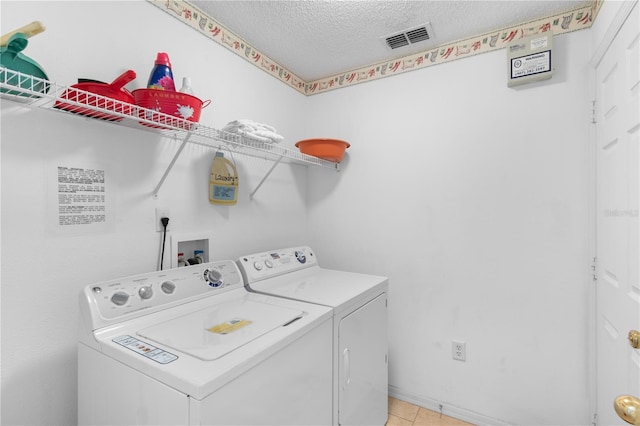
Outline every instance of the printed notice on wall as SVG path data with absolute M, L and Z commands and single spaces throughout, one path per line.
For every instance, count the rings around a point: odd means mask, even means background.
M 547 72 L 551 72 L 551 50 L 511 59 L 511 78 L 514 79 Z
M 59 226 L 69 226 L 88 225 L 106 222 L 105 183 L 105 170 L 77 168 L 58 166 L 58 196 Z
M 48 229 L 56 234 L 81 234 L 101 232 L 106 232 L 113 222 L 112 209 L 109 205 L 110 199 L 107 171 L 104 167 L 93 165 L 58 165 L 49 164 L 48 202 L 49 212 L 47 219 Z

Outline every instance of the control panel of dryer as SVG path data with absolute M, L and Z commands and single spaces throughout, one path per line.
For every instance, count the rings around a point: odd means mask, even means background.
M 307 268 L 318 264 L 317 259 L 313 251 L 308 247 L 295 247 L 253 254 L 239 257 L 239 262 L 246 283 L 251 283 L 265 279 Z
M 232 260 L 206 263 L 143 274 L 89 285 L 84 288 L 81 297 L 81 305 L 86 303 L 94 318 L 99 317 L 108 320 L 119 318 L 143 310 L 163 309 L 170 306 L 208 296 L 232 288 L 243 288 L 242 278 L 237 266 Z

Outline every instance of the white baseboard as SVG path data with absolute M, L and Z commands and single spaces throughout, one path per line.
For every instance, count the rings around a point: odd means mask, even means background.
M 442 414 L 467 422 L 477 425 L 488 426 L 511 426 L 510 424 L 500 420 L 488 417 L 478 413 L 459 407 L 448 404 L 443 402 L 406 392 L 392 385 L 388 386 L 389 396 L 420 406 L 436 412 L 442 411 Z

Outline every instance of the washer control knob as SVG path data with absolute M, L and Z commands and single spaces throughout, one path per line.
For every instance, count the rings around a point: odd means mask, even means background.
M 261 263 L 257 261 L 253 263 L 254 268 L 258 271 L 261 271 L 263 267 Z
M 142 286 L 138 291 L 138 293 L 141 299 L 145 300 L 150 298 L 153 294 L 153 290 L 151 286 Z
M 264 262 L 268 269 L 269 268 L 273 268 L 274 264 L 273 263 L 270 259 L 266 259 L 268 260 L 264 260 L 266 261 Z
M 126 304 L 128 302 L 129 296 L 128 294 L 122 291 L 118 291 L 112 295 L 111 300 L 112 303 L 118 306 L 122 306 Z
M 222 274 L 219 270 L 215 269 L 207 269 L 204 273 L 205 281 L 207 281 L 210 287 L 215 287 L 213 288 L 220 287 L 223 283 L 222 278 Z
M 166 294 L 171 294 L 175 291 L 176 285 L 171 281 L 166 281 L 161 284 L 161 290 Z
M 298 261 L 302 264 L 306 263 L 306 257 L 303 251 L 302 250 L 298 250 L 296 251 L 295 252 L 295 256 Z

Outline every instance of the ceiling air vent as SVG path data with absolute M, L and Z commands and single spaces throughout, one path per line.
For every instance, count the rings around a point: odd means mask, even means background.
M 421 27 L 416 29 L 406 32 L 406 34 L 411 44 L 416 43 L 421 41 L 428 40 L 430 37 L 426 27 Z
M 392 49 L 394 49 L 409 45 L 409 41 L 404 33 L 394 35 L 386 38 L 386 42 L 388 46 Z
M 384 38 L 386 45 L 391 49 L 395 49 L 399 48 L 420 42 L 430 40 L 432 31 L 429 22 L 428 24 L 408 29 L 402 32 L 386 36 Z

